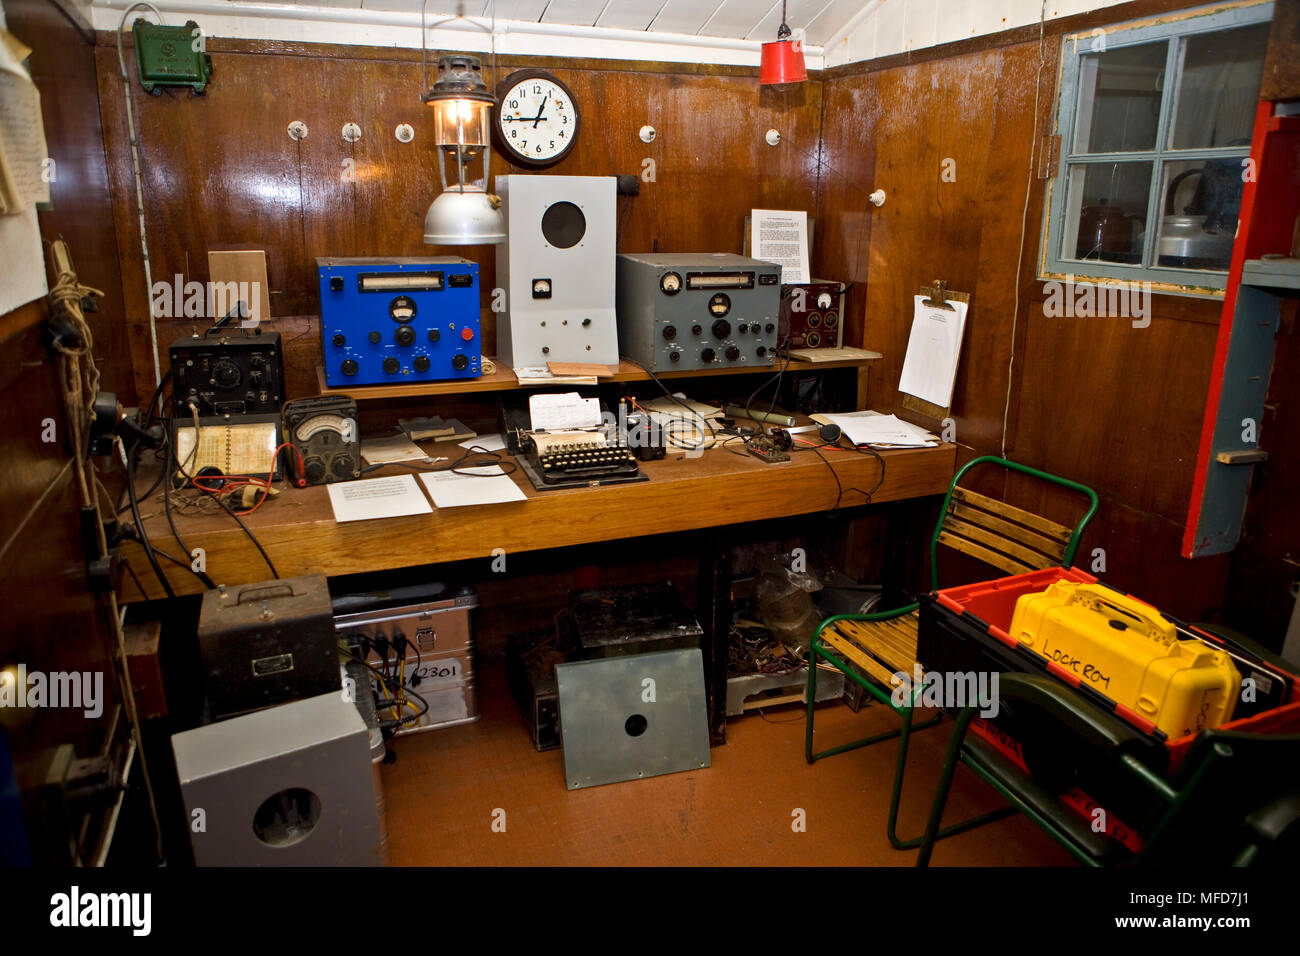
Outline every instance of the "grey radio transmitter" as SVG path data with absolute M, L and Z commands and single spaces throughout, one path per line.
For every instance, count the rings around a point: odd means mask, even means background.
M 776 360 L 782 268 L 777 264 L 730 254 L 690 254 L 620 254 L 617 263 L 617 311 L 619 342 L 622 353 L 654 372 L 772 366 Z

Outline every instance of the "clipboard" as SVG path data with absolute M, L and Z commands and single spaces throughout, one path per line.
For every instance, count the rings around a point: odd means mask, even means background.
M 936 278 L 930 285 L 920 286 L 920 294 L 925 297 L 922 303 L 928 307 L 939 308 L 953 311 L 953 307 L 947 303 L 953 301 L 960 302 L 969 306 L 971 294 L 948 290 L 946 280 Z M 939 422 L 950 416 L 951 407 L 943 407 L 909 394 L 902 393 L 902 407 Z M 967 320 L 970 314 L 968 309 Z

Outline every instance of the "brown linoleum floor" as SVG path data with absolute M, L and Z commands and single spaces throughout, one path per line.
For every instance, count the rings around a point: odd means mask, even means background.
M 710 768 L 571 792 L 565 788 L 562 750 L 538 753 L 506 685 L 500 661 L 488 661 L 480 674 L 481 721 L 396 740 L 397 761 L 383 768 L 391 864 L 446 866 L 564 865 L 569 866 L 672 866 L 821 865 L 912 866 L 916 853 L 891 849 L 884 832 L 898 742 L 893 740 L 809 764 L 803 758 L 803 708 L 784 706 L 728 720 L 726 745 L 712 749 Z M 1018 815 L 939 842 L 931 865 L 1073 865 L 1073 860 L 1024 817 Z M 899 830 L 902 836 L 920 834 L 952 723 L 913 734 Z M 819 705 L 816 722 L 818 750 L 898 725 L 894 712 L 877 705 L 855 714 L 837 701 Z M 1000 799 L 964 767 L 958 769 L 944 822 L 997 808 Z M 792 829 L 796 809 L 804 811 L 805 833 Z M 493 831 L 493 819 L 504 820 L 504 832 Z

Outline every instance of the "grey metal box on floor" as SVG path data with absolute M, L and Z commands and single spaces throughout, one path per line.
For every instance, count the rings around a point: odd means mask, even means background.
M 172 745 L 197 866 L 289 865 L 294 866 L 383 865 L 384 841 L 373 771 L 370 734 L 358 709 L 342 692 L 341 688 L 327 694 L 266 709 L 174 735 Z
M 702 652 L 692 648 L 621 656 L 557 664 L 554 668 L 558 687 L 560 725 L 567 788 L 575 789 L 709 767 L 711 757 Z

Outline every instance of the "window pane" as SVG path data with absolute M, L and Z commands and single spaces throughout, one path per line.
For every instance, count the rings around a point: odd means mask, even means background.
M 1268 35 L 1268 24 L 1257 25 L 1190 37 L 1185 40 L 1182 71 L 1170 140 L 1172 148 L 1196 148 L 1249 145 Z
M 1243 187 L 1241 158 L 1222 158 L 1218 159 L 1166 163 L 1164 167 L 1161 215 L 1156 253 L 1157 266 L 1174 268 L 1227 270 L 1231 257 Z
M 1095 153 L 1148 150 L 1155 148 L 1167 47 L 1167 40 L 1090 54 L 1080 57 L 1078 110 L 1075 126 L 1074 153 Z
M 1146 162 L 1125 162 L 1121 163 L 1072 164 L 1068 173 L 1067 209 L 1062 257 L 1134 264 L 1141 263 L 1153 164 Z

